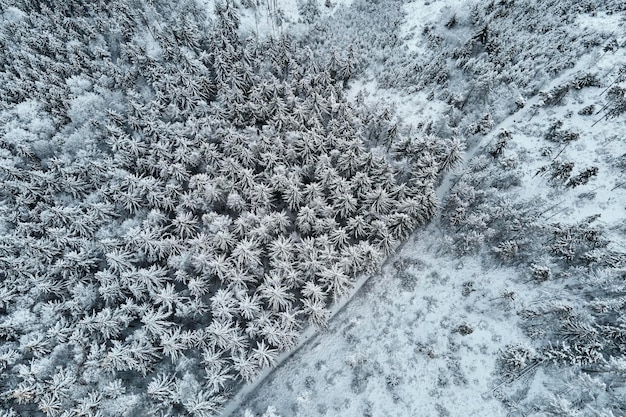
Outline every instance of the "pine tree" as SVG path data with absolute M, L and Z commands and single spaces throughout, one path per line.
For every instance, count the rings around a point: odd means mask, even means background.
M 261 299 L 264 299 L 272 311 L 283 311 L 290 308 L 294 297 L 290 292 L 288 287 L 283 284 L 281 277 L 276 274 L 271 274 L 273 275 L 266 276 L 263 283 L 258 287 Z
M 181 333 L 181 328 L 177 327 L 173 329 L 171 328 L 160 332 L 159 336 L 163 354 L 169 357 L 174 364 L 182 356 L 184 351 L 189 348 L 190 342 L 184 333 Z
M 233 368 L 238 374 L 241 379 L 247 382 L 251 381 L 258 373 L 260 369 L 256 361 L 251 357 L 246 357 L 244 354 L 240 353 L 232 356 Z
M 261 251 L 258 246 L 257 242 L 246 237 L 239 241 L 231 253 L 231 256 L 234 260 L 236 265 L 240 267 L 253 267 L 261 265 Z
M 203 390 L 198 393 L 191 399 L 184 403 L 185 408 L 193 417 L 210 417 L 215 415 L 224 401 L 222 397 L 217 395 L 213 395 L 211 392 Z
M 159 374 L 154 377 L 147 387 L 147 394 L 160 403 L 168 404 L 175 401 L 176 393 L 176 379 L 173 375 Z
M 205 371 L 206 375 L 205 377 L 206 383 L 211 393 L 217 393 L 225 390 L 226 386 L 233 378 L 230 369 L 223 367 L 219 365 L 212 365 L 209 367 L 205 367 Z
M 157 310 L 150 308 L 141 316 L 141 321 L 144 325 L 144 329 L 156 336 L 160 335 L 169 327 L 173 324 L 168 319 L 171 314 L 172 313 L 162 308 L 160 308 Z
M 277 351 L 268 347 L 263 341 L 259 341 L 261 342 L 257 342 L 257 347 L 252 350 L 252 358 L 257 362 L 259 369 L 263 369 L 272 366 L 276 363 Z
M 237 301 L 234 295 L 231 291 L 223 289 L 219 289 L 211 299 L 211 311 L 213 316 L 220 320 L 231 320 L 235 315 L 236 311 Z

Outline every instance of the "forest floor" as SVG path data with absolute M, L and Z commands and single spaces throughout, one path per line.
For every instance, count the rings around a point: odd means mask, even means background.
M 579 295 L 569 291 L 565 278 L 539 283 L 531 279 L 527 263 L 499 259 L 486 241 L 460 255 L 455 242 L 455 232 L 442 217 L 417 232 L 386 262 L 380 274 L 371 277 L 333 318 L 326 330 L 318 331 L 290 355 L 244 398 L 237 397 L 223 415 L 242 415 L 245 408 L 259 415 L 271 406 L 281 416 L 502 416 L 554 410 L 554 402 L 566 401 L 564 409 L 577 402 L 559 397 L 550 386 L 565 385 L 580 377 L 576 367 L 541 366 L 529 368 L 512 379 L 504 379 L 497 366 L 502 352 L 511 346 L 533 346 L 533 339 L 523 322 L 523 312 L 555 299 L 576 303 Z M 525 106 L 499 122 L 487 135 L 472 139 L 462 167 L 445 177 L 437 192 L 443 203 L 462 177 L 475 175 L 489 162 L 487 170 L 492 177 L 514 175 L 511 185 L 481 188 L 492 199 L 519 206 L 533 206 L 533 224 L 543 227 L 556 223 L 573 224 L 600 214 L 594 221 L 616 251 L 625 252 L 626 164 L 626 123 L 623 118 L 597 120 L 603 115 L 581 115 L 577 112 L 592 104 L 596 111 L 606 105 L 606 89 L 626 62 L 625 50 L 604 52 L 598 47 L 581 58 L 575 67 L 563 72 L 542 89 L 543 93 L 570 83 L 582 74 L 596 74 L 601 84 L 580 89 L 572 88 L 556 103 L 545 104 L 545 93 L 527 99 Z M 372 78 L 365 77 L 353 83 L 353 91 L 366 90 L 368 100 L 391 104 L 407 124 L 441 113 L 444 103 L 424 100 L 420 93 L 379 89 Z M 556 159 L 574 163 L 573 175 L 595 166 L 599 173 L 586 184 L 570 187 L 550 179 L 550 168 Z M 421 18 L 441 12 L 450 2 L 418 2 L 406 4 L 406 20 L 418 26 Z M 546 141 L 546 132 L 560 120 L 559 129 L 578 132 L 580 139 L 566 144 Z M 601 16 L 583 23 L 618 33 L 623 16 Z M 503 154 L 491 160 L 488 156 L 503 130 L 510 134 Z M 606 396 L 594 394 L 596 409 L 609 408 L 617 393 Z M 581 399 L 578 412 L 590 410 Z M 543 256 L 535 248 L 527 256 Z M 443 212 L 451 207 L 442 203 Z

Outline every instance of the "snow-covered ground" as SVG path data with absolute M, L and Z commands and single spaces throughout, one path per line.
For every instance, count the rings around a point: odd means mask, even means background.
M 332 321 L 328 329 L 320 333 L 274 372 L 245 404 L 254 410 L 261 411 L 272 404 L 282 416 L 363 416 L 449 415 L 453 416 L 506 415 L 505 408 L 493 397 L 495 360 L 499 349 L 507 344 L 522 343 L 527 339 L 516 327 L 515 302 L 505 295 L 520 288 L 511 278 L 516 273 L 511 268 L 481 265 L 479 257 L 458 258 L 438 252 L 436 242 L 442 233 L 432 226 L 415 234 L 411 240 L 383 269 L 382 274 L 372 277 L 348 305 Z

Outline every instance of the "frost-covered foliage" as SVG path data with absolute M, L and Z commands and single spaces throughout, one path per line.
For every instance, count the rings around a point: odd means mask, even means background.
M 579 57 L 598 45 L 613 45 L 615 40 L 596 30 L 581 27 L 580 17 L 606 11 L 614 12 L 624 6 L 611 0 L 590 3 L 582 6 L 579 0 L 537 3 L 533 0 L 472 2 L 461 2 L 423 18 L 426 23 L 405 20 L 407 2 L 402 0 L 384 1 L 354 0 L 349 8 L 338 8 L 336 12 L 315 22 L 315 27 L 304 40 L 319 56 L 335 55 L 339 60 L 347 58 L 332 51 L 351 50 L 355 59 L 350 74 L 363 74 L 373 77 L 380 88 L 400 89 L 410 93 L 418 91 L 430 92 L 429 97 L 444 101 L 449 107 L 443 120 L 452 130 L 459 126 L 464 130 L 472 124 L 480 126 L 471 134 L 484 133 L 490 129 L 480 124 L 486 112 L 497 122 L 524 104 L 524 99 L 536 94 L 547 80 L 565 69 L 573 67 Z
M 613 209 L 606 209 L 599 201 L 612 193 L 620 184 L 611 189 L 621 176 L 619 165 L 613 158 L 623 147 L 623 137 L 615 137 L 615 150 L 609 142 L 598 142 L 606 132 L 623 129 L 623 121 L 608 117 L 602 120 L 610 126 L 601 129 L 583 115 L 578 119 L 572 116 L 571 107 L 624 87 L 618 75 L 600 80 L 589 72 L 568 76 L 572 81 L 559 83 L 536 97 L 537 106 L 512 117 L 522 123 L 508 123 L 505 130 L 491 136 L 488 152 L 473 159 L 456 182 L 444 203 L 442 219 L 451 249 L 460 254 L 480 252 L 500 264 L 515 265 L 527 291 L 536 290 L 543 296 L 521 302 L 518 311 L 525 332 L 533 343 L 528 345 L 510 345 L 502 350 L 499 361 L 502 382 L 494 391 L 509 391 L 512 411 L 522 415 L 623 415 L 623 407 L 626 328 L 623 317 L 626 256 L 623 245 L 623 214 L 612 217 Z M 527 382 L 538 369 L 542 370 L 545 386 L 540 390 Z M 618 94 L 604 97 L 606 108 L 617 108 Z M 615 197 L 616 207 L 623 205 L 623 195 Z
M 354 0 L 349 7 L 339 7 L 334 13 L 317 19 L 313 28 L 300 40 L 310 46 L 315 54 L 326 57 L 331 54 L 337 62 L 347 58 L 336 52 L 350 49 L 352 57 L 357 57 L 351 73 L 373 78 L 379 88 L 397 88 L 406 92 L 427 91 L 429 99 L 437 98 L 449 104 L 445 121 L 452 129 L 479 123 L 487 112 L 496 123 L 525 104 L 526 98 L 536 95 L 547 81 L 565 69 L 572 68 L 581 56 L 601 46 L 604 53 L 611 53 L 620 48 L 614 34 L 585 25 L 585 20 L 603 13 L 610 15 L 620 12 L 625 6 L 617 0 L 589 1 L 566 0 L 539 4 L 532 0 L 511 1 L 467 2 L 441 7 L 433 6 L 433 15 L 407 19 L 407 12 L 420 2 L 395 1 L 368 1 Z M 583 73 L 571 82 L 545 94 L 546 102 L 555 101 L 570 89 L 578 89 L 600 83 L 600 75 L 592 73 Z M 611 114 L 619 114 L 619 99 Z M 431 10 L 426 5 L 438 2 L 425 2 L 424 10 Z
M 240 39 L 236 8 L 218 2 L 211 17 L 192 2 L 82 1 L 35 2 L 14 0 L 0 5 L 1 84 L 0 151 L 0 407 L 24 416 L 62 416 L 212 416 L 235 388 L 275 362 L 277 355 L 296 345 L 304 319 L 323 327 L 329 303 L 348 292 L 357 274 L 374 272 L 387 254 L 418 225 L 430 219 L 435 209 L 434 180 L 458 159 L 458 146 L 452 141 L 440 143 L 404 138 L 389 126 L 377 126 L 365 112 L 347 102 L 342 92 L 353 71 L 353 61 L 316 62 L 285 35 L 279 39 Z M 371 149 L 375 132 L 408 143 L 414 152 L 393 157 Z
M 341 6 L 331 15 L 319 20 L 303 40 L 312 48 L 315 53 L 324 56 L 330 55 L 335 57 L 339 62 L 344 61 L 343 71 L 346 76 L 358 75 L 375 64 L 381 64 L 388 60 L 395 60 L 399 54 L 403 55 L 403 42 L 398 35 L 397 29 L 402 23 L 404 16 L 402 8 L 404 0 L 378 1 L 354 0 L 349 8 Z M 348 54 L 341 52 L 349 50 Z
M 516 201 L 505 192 L 521 184 L 521 170 L 518 159 L 513 155 L 506 155 L 501 141 L 503 134 L 490 154 L 478 157 L 470 163 L 465 173 L 459 177 L 444 203 L 442 219 L 449 228 L 449 237 L 455 251 L 460 254 L 476 253 L 486 244 L 492 246 L 495 253 L 503 259 L 514 262 L 526 253 L 526 246 L 535 243 L 525 235 L 534 227 L 531 221 L 534 215 L 534 207 L 525 203 Z
M 469 85 L 462 102 L 461 108 L 470 100 L 478 100 L 494 86 L 513 83 L 525 94 L 531 94 L 544 81 L 546 75 L 554 75 L 566 68 L 573 66 L 577 57 L 589 47 L 604 43 L 602 37 L 595 32 L 587 30 L 581 33 L 575 20 L 577 14 L 571 12 L 571 8 L 580 2 L 564 1 L 538 4 L 531 0 L 517 1 L 493 1 L 459 6 L 457 10 L 448 9 L 443 13 L 449 17 L 424 27 L 422 35 L 429 41 L 432 48 L 420 59 L 426 66 L 420 71 L 407 71 L 403 74 L 389 74 L 389 80 L 395 79 L 418 88 L 429 87 L 433 82 L 444 83 L 451 78 L 458 79 L 458 73 L 481 75 L 468 78 L 475 84 Z M 603 7 L 596 4 L 593 9 L 582 13 L 595 13 Z M 450 87 L 456 87 L 451 80 Z

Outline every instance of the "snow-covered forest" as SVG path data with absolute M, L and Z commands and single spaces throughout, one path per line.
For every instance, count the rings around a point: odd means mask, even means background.
M 0 13 L 0 417 L 266 416 L 626 416 L 626 4 L 619 0 L 537 2 L 533 0 L 117 0 L 3 0 Z

